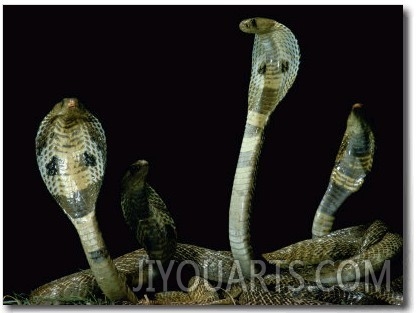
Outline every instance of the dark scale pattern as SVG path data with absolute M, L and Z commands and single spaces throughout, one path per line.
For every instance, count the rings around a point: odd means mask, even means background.
M 46 169 L 47 172 L 46 172 L 48 176 L 52 176 L 57 175 L 58 171 L 58 158 L 55 156 L 53 156 L 50 162 L 45 165 Z
M 89 256 L 94 262 L 99 263 L 106 260 L 109 256 L 109 254 L 106 248 L 102 248 L 104 249 L 97 250 L 89 253 Z
M 267 64 L 263 63 L 259 66 L 258 70 L 258 74 L 263 75 L 266 73 L 266 65 Z
M 130 166 L 123 178 L 122 183 L 122 200 L 121 204 L 124 216 L 127 223 L 136 235 L 136 237 L 141 246 L 145 248 L 151 260 L 160 260 L 164 263 L 170 260 L 175 252 L 177 236 L 175 224 L 164 202 L 156 192 L 146 181 L 148 170 L 148 162 L 140 160 Z
M 97 165 L 96 158 L 93 154 L 89 154 L 88 152 L 84 152 L 83 157 L 84 157 L 84 161 L 86 166 L 91 166 L 93 167 Z
M 287 72 L 289 69 L 289 61 L 287 60 L 281 60 L 280 63 L 280 72 L 283 73 Z

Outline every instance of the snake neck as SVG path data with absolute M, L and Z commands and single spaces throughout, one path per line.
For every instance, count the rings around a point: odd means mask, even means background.
M 252 266 L 252 261 L 254 254 L 250 238 L 250 221 L 252 197 L 254 193 L 257 165 L 263 141 L 263 135 L 264 127 L 259 127 L 261 121 L 257 119 L 253 123 L 253 116 L 258 113 L 253 112 L 253 114 L 249 114 L 246 124 L 234 179 L 230 204 L 229 219 L 229 237 L 232 253 L 235 260 L 239 262 L 242 272 L 245 277 L 251 277 L 255 270 Z
M 136 234 L 139 221 L 150 217 L 150 210 L 148 204 L 147 196 L 148 192 L 147 187 L 145 182 L 140 188 L 134 188 L 122 189 L 121 196 L 121 204 L 124 218 L 129 227 L 134 234 Z
M 140 245 L 145 248 L 150 260 L 160 260 L 163 265 L 170 261 L 175 251 L 177 237 L 175 224 L 164 202 L 153 188 L 145 182 L 142 188 L 137 189 L 136 192 L 128 193 L 124 193 L 122 197 L 122 206 L 125 219 L 134 234 Z
M 95 211 L 94 211 L 80 218 L 71 219 L 71 221 L 75 227 L 78 233 L 86 256 L 91 269 L 98 284 L 105 295 L 112 300 L 118 300 L 125 299 L 137 304 L 137 299 L 136 297 L 126 284 L 126 280 L 125 276 L 118 272 L 113 262 L 107 249 L 96 219 Z

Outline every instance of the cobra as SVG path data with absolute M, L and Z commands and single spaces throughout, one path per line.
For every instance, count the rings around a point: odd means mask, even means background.
M 252 55 L 252 66 L 248 100 L 248 113 L 242 142 L 233 184 L 229 214 L 229 240 L 234 259 L 239 261 L 244 276 L 249 277 L 254 273 L 254 268 L 252 268 L 253 250 L 250 240 L 249 222 L 251 209 L 251 202 L 254 191 L 257 165 L 263 141 L 264 129 L 267 124 L 271 114 L 286 94 L 296 78 L 300 56 L 297 41 L 292 32 L 285 26 L 272 20 L 263 18 L 253 18 L 240 22 L 240 28 L 243 32 L 255 34 L 254 45 Z
M 49 191 L 74 225 L 79 235 L 87 260 L 100 288 L 111 299 L 125 298 L 134 303 L 138 301 L 135 296 L 125 283 L 125 277 L 118 272 L 109 254 L 98 226 L 95 213 L 96 202 L 103 179 L 106 160 L 106 146 L 105 135 L 100 123 L 77 99 L 68 98 L 55 105 L 51 112 L 45 117 L 40 126 L 36 139 L 37 160 L 41 175 Z
M 340 149 L 336 158 L 335 165 L 332 171 L 329 184 L 322 200 L 316 212 L 313 223 L 312 230 L 313 237 L 319 237 L 327 234 L 331 231 L 336 212 L 345 200 L 353 193 L 358 191 L 361 187 L 367 174 L 371 171 L 375 148 L 374 134 L 360 113 L 362 105 L 357 103 L 353 107 L 352 112 L 349 117 L 347 123 L 347 128 L 343 137 Z
M 299 51 L 296 40 L 288 28 L 272 20 L 261 18 L 254 18 L 241 22 L 240 27 L 243 31 L 255 34 L 251 79 L 249 90 L 249 110 L 234 181 L 230 207 L 229 232 L 231 251 L 215 251 L 205 248 L 176 242 L 176 227 L 165 205 L 156 192 L 147 182 L 148 162 L 140 160 L 130 166 L 122 181 L 122 208 L 128 224 L 144 248 L 127 254 L 113 261 L 107 250 L 95 217 L 95 205 L 103 178 L 106 160 L 106 146 L 104 132 L 100 123 L 79 101 L 73 98 L 65 99 L 56 105 L 41 123 L 36 140 L 37 159 L 41 175 L 48 189 L 77 229 L 91 269 L 70 275 L 49 283 L 36 289 L 31 296 L 32 300 L 41 302 L 45 299 L 82 298 L 101 292 L 112 301 L 126 300 L 132 303 L 142 303 L 130 289 L 138 280 L 147 278 L 137 266 L 139 261 L 158 258 L 164 264 L 172 259 L 178 262 L 192 261 L 206 277 L 191 279 L 189 293 L 173 292 L 160 292 L 151 303 L 167 304 L 210 303 L 225 303 L 229 300 L 242 304 L 315 304 L 344 302 L 361 303 L 375 297 L 394 304 L 402 302 L 401 286 L 388 293 L 378 290 L 366 298 L 362 292 L 344 292 L 337 287 L 334 291 L 321 294 L 317 291 L 317 284 L 313 266 L 303 276 L 308 279 L 307 290 L 299 294 L 294 294 L 286 287 L 294 282 L 288 272 L 282 272 L 281 281 L 285 288 L 281 290 L 266 291 L 257 285 L 241 288 L 242 280 L 229 293 L 230 297 L 221 299 L 217 293 L 209 288 L 206 280 L 219 281 L 232 276 L 238 263 L 246 279 L 257 273 L 251 268 L 253 256 L 249 233 L 251 197 L 254 191 L 255 174 L 265 127 L 273 110 L 283 98 L 295 79 L 299 63 Z M 362 269 L 366 261 L 374 262 L 379 269 L 385 259 L 390 259 L 401 250 L 402 240 L 399 235 L 390 233 L 382 223 L 376 222 L 370 226 L 359 226 L 333 232 L 316 238 L 303 241 L 262 256 L 273 266 L 275 259 L 284 260 L 288 264 L 295 260 L 304 262 L 312 266 L 323 260 L 349 260 Z M 373 158 L 374 136 L 361 115 L 362 105 L 354 105 L 348 121 L 346 132 L 337 157 L 333 173 L 346 173 L 348 179 L 334 181 L 343 189 L 349 190 L 351 185 L 362 185 L 363 171 L 368 174 Z M 322 274 L 328 284 L 336 284 L 337 268 L 331 268 Z M 341 276 L 343 284 L 358 278 L 351 268 L 344 268 Z M 268 275 L 265 280 L 269 289 L 276 288 L 276 275 Z M 333 189 L 329 188 L 324 197 L 330 198 Z M 349 162 L 351 154 L 354 160 L 360 160 L 364 162 Z M 347 147 L 366 147 L 357 150 Z M 362 169 L 352 171 L 360 164 Z M 331 181 L 338 175 L 332 174 Z M 337 201 L 336 208 L 343 202 Z M 331 231 L 332 224 L 325 231 Z

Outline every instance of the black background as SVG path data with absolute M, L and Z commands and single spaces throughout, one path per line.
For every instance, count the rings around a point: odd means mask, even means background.
M 298 39 L 301 52 L 300 70 L 294 84 L 271 118 L 260 162 L 252 223 L 252 239 L 257 251 L 264 252 L 310 237 L 312 219 L 326 187 L 351 106 L 357 102 L 364 103 L 376 137 L 377 145 L 374 167 L 362 189 L 347 201 L 337 216 L 335 228 L 365 223 L 378 218 L 383 219 L 397 232 L 403 232 L 403 6 L 73 6 L 4 6 L 4 292 L 27 292 L 43 283 L 88 266 L 73 226 L 49 194 L 38 172 L 35 155 L 35 137 L 39 124 L 55 103 L 66 97 L 78 97 L 102 123 L 107 135 L 108 159 L 106 174 L 97 205 L 99 223 L 112 256 L 118 256 L 136 248 L 135 242 L 124 223 L 119 204 L 119 183 L 127 166 L 139 158 L 149 160 L 151 168 L 150 182 L 166 202 L 176 222 L 180 241 L 217 249 L 228 249 L 228 208 L 234 172 L 245 121 L 253 36 L 241 32 L 237 26 L 242 19 L 257 16 L 273 18 L 289 27 Z

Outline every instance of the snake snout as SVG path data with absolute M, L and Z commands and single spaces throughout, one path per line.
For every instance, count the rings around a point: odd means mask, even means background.
M 69 98 L 65 98 L 61 101 L 55 105 L 53 111 L 55 115 L 71 117 L 78 117 L 83 114 L 86 110 L 84 106 L 77 98 L 73 97 Z
M 352 108 L 351 113 L 357 117 L 358 118 L 363 117 L 365 112 L 364 105 L 360 103 L 357 103 L 352 106 Z
M 148 161 L 144 160 L 139 160 L 134 163 L 133 164 L 133 165 L 140 166 L 148 166 Z
M 350 132 L 355 134 L 359 134 L 364 131 L 364 130 L 369 128 L 366 121 L 367 120 L 366 111 L 364 108 L 365 107 L 362 103 L 357 103 L 352 106 L 351 115 L 348 117 L 347 124 L 350 128 Z
M 244 32 L 251 33 L 250 29 L 253 27 L 253 21 L 255 26 L 255 19 L 247 19 L 242 21 L 241 21 L 239 25 L 240 30 Z
M 77 98 L 65 98 L 63 101 L 65 106 L 68 108 L 74 108 L 79 106 L 79 102 Z

